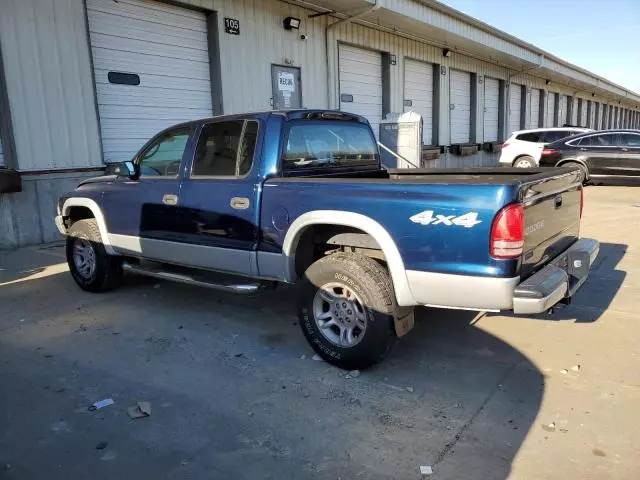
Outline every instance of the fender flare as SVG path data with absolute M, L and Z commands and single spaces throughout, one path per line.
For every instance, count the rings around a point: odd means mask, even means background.
M 104 247 L 107 253 L 111 255 L 117 255 L 113 247 L 110 242 L 105 220 L 102 212 L 98 204 L 92 199 L 81 197 L 70 197 L 65 201 L 61 210 L 62 217 L 67 217 L 72 207 L 84 207 L 89 209 L 92 213 L 97 223 L 102 239 Z
M 283 243 L 283 253 L 285 257 L 285 272 L 287 279 L 294 282 L 296 277 L 295 266 L 295 253 L 302 234 L 308 227 L 318 224 L 340 225 L 359 229 L 372 236 L 381 248 L 387 262 L 395 292 L 397 302 L 399 306 L 412 306 L 416 304 L 408 282 L 403 260 L 394 241 L 385 228 L 376 221 L 364 215 L 352 212 L 333 210 L 318 210 L 305 213 L 296 219 L 289 227 Z

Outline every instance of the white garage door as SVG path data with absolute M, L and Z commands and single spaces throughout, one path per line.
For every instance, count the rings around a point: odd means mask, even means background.
M 571 122 L 569 122 L 573 125 L 577 125 L 578 123 L 578 99 L 576 98 L 572 98 L 571 118 Z
M 106 162 L 127 160 L 155 133 L 176 123 L 211 116 L 212 108 L 206 21 L 203 13 L 153 1 L 125 0 L 86 0 L 104 156 Z
M 509 88 L 510 91 L 509 96 L 509 122 L 508 135 L 516 131 L 521 129 L 521 107 L 522 97 L 521 99 L 522 92 L 521 85 L 512 83 Z
M 540 90 L 535 88 L 531 90 L 530 108 L 529 121 L 529 128 L 539 128 L 540 102 Z
M 558 126 L 562 126 L 567 123 L 567 115 L 568 99 L 566 95 L 561 95 L 560 98 L 560 102 L 557 127 Z
M 450 95 L 450 144 L 465 144 L 470 142 L 471 135 L 471 77 L 470 73 L 456 70 L 450 69 L 449 89 Z
M 484 116 L 483 120 L 484 136 L 484 142 L 494 142 L 498 141 L 499 119 L 499 80 L 488 77 L 485 77 L 484 86 Z
M 382 118 L 382 58 L 381 53 L 344 45 L 339 45 L 340 110 L 361 115 L 368 119 L 376 135 L 379 136 L 379 125 Z
M 553 127 L 554 125 L 555 112 L 556 106 L 555 102 L 557 97 L 557 94 L 551 92 L 547 92 L 547 99 L 546 117 L 545 126 L 548 127 Z
M 432 145 L 433 117 L 433 65 L 409 59 L 405 59 L 404 99 L 405 103 L 404 112 L 412 111 L 421 115 L 423 119 L 423 143 L 426 145 Z
M 4 158 L 2 145 L 2 141 L 0 139 L 0 167 L 4 167 Z

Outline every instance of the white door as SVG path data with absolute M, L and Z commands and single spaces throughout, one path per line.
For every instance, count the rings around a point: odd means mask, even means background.
M 212 116 L 212 105 L 206 19 L 204 13 L 153 1 L 129 0 L 86 0 L 104 157 L 105 162 L 128 160 L 151 137 L 162 129 L 181 122 Z
M 557 94 L 548 91 L 547 96 L 547 101 L 546 118 L 545 127 L 553 127 L 554 125 L 555 111 L 556 107 L 555 102 Z
M 4 167 L 4 157 L 3 153 L 2 142 L 0 138 L 0 167 Z
M 484 136 L 484 142 L 494 142 L 498 141 L 499 120 L 499 80 L 488 77 L 485 77 L 484 84 L 484 116 L 483 120 Z
M 409 59 L 405 59 L 404 98 L 404 112 L 412 111 L 421 115 L 423 119 L 423 143 L 426 145 L 432 145 L 433 117 L 433 65 L 426 63 Z
M 382 116 L 382 92 L 383 88 L 382 73 L 382 55 L 378 52 L 372 51 L 344 45 L 339 45 L 339 75 L 340 109 L 344 111 L 364 116 L 368 119 L 377 137 L 379 133 L 379 127 Z
M 562 126 L 567 123 L 567 117 L 568 99 L 566 95 L 561 95 L 560 97 L 560 101 L 557 126 Z
M 512 83 L 509 88 L 509 125 L 507 137 L 515 131 L 521 130 L 521 118 L 522 90 L 521 85 Z
M 465 144 L 470 142 L 471 136 L 471 73 L 450 69 L 449 87 L 450 97 L 450 144 Z
M 529 128 L 539 128 L 540 104 L 540 90 L 533 88 L 531 91 L 530 112 L 529 119 Z

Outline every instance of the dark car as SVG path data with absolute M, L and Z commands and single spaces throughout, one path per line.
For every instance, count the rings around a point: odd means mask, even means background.
M 539 164 L 543 166 L 569 166 L 578 167 L 582 173 L 582 180 L 633 177 L 640 179 L 640 130 L 620 129 L 622 130 L 608 130 L 584 133 L 550 143 L 542 151 Z

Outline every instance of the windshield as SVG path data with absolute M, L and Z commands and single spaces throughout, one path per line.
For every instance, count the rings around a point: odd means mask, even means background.
M 339 121 L 321 121 L 317 122 L 305 121 L 295 122 L 290 128 L 286 140 L 284 156 L 284 169 L 294 169 L 320 167 L 331 165 L 343 166 L 348 165 L 364 165 L 377 164 L 379 160 L 377 145 L 369 126 L 364 124 Z

